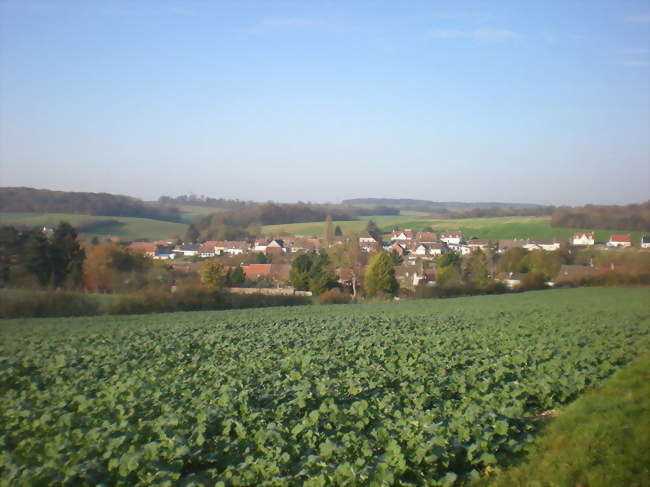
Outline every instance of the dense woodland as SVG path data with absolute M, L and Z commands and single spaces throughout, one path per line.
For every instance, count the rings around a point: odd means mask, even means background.
M 551 215 L 551 226 L 569 228 L 602 229 L 642 231 L 650 231 L 650 201 L 640 204 L 632 204 L 624 206 L 604 206 L 588 205 L 581 207 L 570 208 L 564 207 L 558 209 Z
M 230 199 L 207 197 L 203 195 L 187 194 L 189 195 L 180 195 L 175 197 L 165 196 L 161 196 L 158 201 L 160 203 L 164 205 L 184 205 L 201 206 L 224 209 L 236 209 L 246 207 L 255 206 L 259 204 L 259 203 L 251 201 L 234 200 Z
M 475 209 L 505 209 L 509 208 L 520 209 L 528 209 L 539 208 L 540 205 L 531 204 L 515 203 L 483 202 L 485 203 L 473 202 L 438 202 L 426 200 L 411 199 L 401 198 L 397 199 L 391 198 L 357 198 L 345 200 L 341 204 L 353 206 L 363 205 L 386 206 L 402 210 L 429 212 L 444 214 L 448 212 L 461 211 Z
M 556 208 L 553 206 L 534 206 L 536 207 L 524 208 L 503 207 L 501 208 L 473 208 L 468 210 L 449 212 L 447 218 L 453 219 L 476 218 L 489 218 L 515 216 L 547 216 L 553 214 Z
M 148 218 L 167 221 L 182 221 L 180 212 L 177 207 L 168 206 L 160 207 L 148 205 L 136 198 L 105 193 L 73 192 L 55 191 L 22 187 L 6 187 L 0 189 L 0 211 L 7 212 L 62 213 L 85 214 L 99 216 L 115 216 Z
M 198 237 L 202 239 L 233 239 L 252 238 L 260 234 L 260 226 L 265 225 L 297 223 L 319 221 L 324 221 L 329 215 L 333 221 L 352 220 L 354 216 L 345 210 L 336 207 L 318 206 L 303 204 L 285 204 L 267 203 L 261 205 L 222 212 L 198 218 L 193 226 L 198 232 Z

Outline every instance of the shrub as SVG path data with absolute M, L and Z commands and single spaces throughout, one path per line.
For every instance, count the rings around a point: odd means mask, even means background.
M 86 316 L 99 314 L 99 304 L 97 300 L 83 294 L 70 292 L 50 291 L 48 292 L 32 292 L 4 293 L 0 302 L 0 318 L 39 317 L 53 317 Z
M 182 311 L 205 310 L 216 310 L 281 306 L 288 306 L 310 304 L 312 299 L 299 296 L 282 296 L 258 294 L 243 295 L 224 292 L 219 292 L 196 288 L 188 288 L 172 294 L 157 292 L 148 292 L 123 296 L 114 300 L 107 309 L 108 314 L 137 314 Z
M 321 294 L 317 300 L 317 304 L 345 304 L 350 303 L 351 299 L 351 295 L 347 293 L 341 291 L 337 289 L 331 289 Z
M 519 291 L 535 290 L 542 289 L 546 289 L 545 278 L 541 273 L 531 272 L 524 275 L 516 289 Z

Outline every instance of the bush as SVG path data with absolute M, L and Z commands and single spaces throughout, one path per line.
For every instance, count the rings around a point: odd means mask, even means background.
M 0 318 L 47 317 L 88 316 L 99 314 L 99 304 L 97 300 L 83 294 L 70 292 L 50 291 L 48 292 L 3 292 L 0 304 Z
M 277 306 L 289 306 L 311 304 L 311 299 L 306 297 L 256 294 L 247 295 L 213 291 L 199 288 L 181 290 L 171 295 L 163 292 L 152 292 L 123 296 L 114 300 L 108 307 L 107 312 L 111 314 L 137 314 L 180 311 L 237 309 Z
M 337 289 L 332 289 L 327 291 L 320 295 L 316 302 L 319 304 L 347 304 L 351 302 L 351 295 L 347 293 L 341 291 Z
M 546 288 L 545 279 L 541 273 L 531 272 L 526 274 L 525 274 L 520 283 L 516 288 L 517 291 L 523 291 L 544 289 Z

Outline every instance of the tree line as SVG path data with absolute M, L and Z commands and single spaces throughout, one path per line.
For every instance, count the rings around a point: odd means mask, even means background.
M 329 216 L 336 221 L 353 219 L 352 215 L 344 209 L 328 206 L 310 205 L 302 203 L 291 204 L 267 203 L 256 206 L 221 212 L 201 217 L 194 221 L 191 230 L 198 239 L 209 240 L 213 239 L 226 240 L 249 239 L 253 238 L 260 234 L 260 227 L 264 225 L 285 224 L 323 221 Z
M 650 231 L 650 200 L 640 204 L 632 204 L 624 206 L 587 205 L 573 208 L 563 207 L 556 209 L 552 215 L 550 223 L 552 227 L 595 229 L 626 230 L 637 231 Z
M 260 204 L 252 201 L 244 201 L 236 199 L 230 199 L 207 197 L 203 195 L 188 194 L 174 197 L 166 196 L 161 196 L 158 201 L 160 203 L 166 205 L 184 205 L 201 206 L 225 209 L 234 209 L 257 205 Z
M 77 231 L 68 223 L 62 222 L 49 235 L 41 229 L 36 229 L 20 231 L 11 226 L 0 227 L 0 285 L 4 286 L 10 283 L 22 285 L 29 284 L 36 284 L 42 287 L 65 288 L 78 288 L 82 282 L 83 274 L 83 263 L 85 259 L 85 252 L 79 243 Z
M 178 208 L 170 206 L 161 207 L 149 205 L 136 198 L 106 193 L 74 192 L 55 191 L 22 187 L 6 187 L 0 189 L 0 210 L 6 212 L 62 213 L 85 214 L 97 216 L 114 216 L 148 218 L 160 220 L 177 222 L 182 220 L 182 216 Z

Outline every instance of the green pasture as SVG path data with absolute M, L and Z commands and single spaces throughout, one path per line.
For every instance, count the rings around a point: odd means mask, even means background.
M 54 213 L 0 213 L 0 224 L 11 224 L 31 226 L 55 226 L 62 221 L 66 221 L 75 226 L 91 222 L 106 221 L 104 226 L 95 227 L 92 232 L 84 234 L 88 239 L 96 236 L 100 238 L 111 236 L 127 240 L 136 239 L 172 239 L 178 236 L 183 236 L 187 229 L 187 224 L 142 218 L 98 216 L 76 214 Z
M 574 232 L 583 231 L 596 231 L 596 241 L 607 241 L 612 233 L 628 233 L 632 235 L 634 245 L 638 246 L 643 232 L 633 232 L 622 230 L 604 230 L 573 228 L 558 228 L 550 227 L 550 217 L 515 216 L 511 217 L 456 219 L 432 219 L 423 214 L 416 215 L 408 213 L 397 216 L 382 216 L 364 217 L 355 221 L 334 222 L 334 226 L 339 225 L 345 235 L 365 231 L 368 220 L 373 219 L 383 232 L 389 232 L 395 228 L 405 229 L 409 228 L 415 231 L 421 231 L 426 227 L 432 227 L 436 232 L 455 230 L 461 230 L 466 238 L 474 237 L 494 240 L 501 239 L 524 238 L 570 238 Z M 324 222 L 305 223 L 263 226 L 263 232 L 270 235 L 283 233 L 301 235 L 309 235 L 322 236 L 324 232 Z

